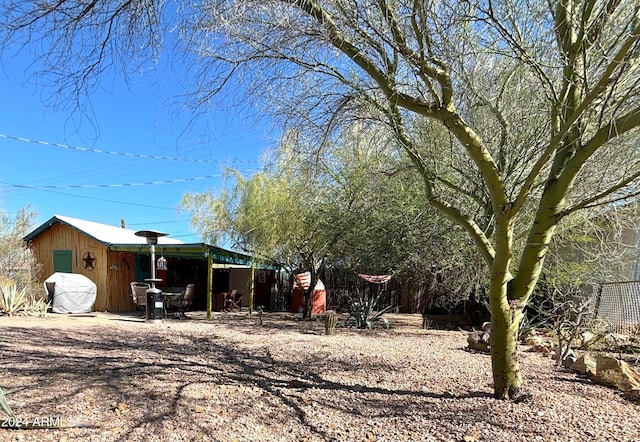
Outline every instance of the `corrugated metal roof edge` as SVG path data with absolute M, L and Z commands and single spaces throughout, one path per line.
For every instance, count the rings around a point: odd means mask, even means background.
M 78 228 L 72 224 L 54 215 L 54 216 L 49 219 L 23 238 L 24 242 L 28 242 L 50 228 L 57 223 L 66 225 L 83 234 L 104 245 L 108 245 L 109 244 L 96 238 L 85 231 Z
M 55 215 L 49 219 L 23 238 L 25 242 L 28 242 L 50 228 L 57 223 L 60 223 L 68 226 L 101 244 L 109 248 L 116 248 L 121 247 L 125 248 L 142 247 L 146 244 L 134 243 L 127 244 L 123 243 L 109 243 L 98 239 L 87 232 L 60 218 Z M 251 256 L 204 243 L 181 243 L 179 244 L 158 244 L 156 248 L 189 248 L 200 247 L 203 251 L 212 252 L 224 256 L 230 256 L 232 261 L 239 263 L 240 261 L 251 262 Z M 279 267 L 271 263 L 266 263 L 259 261 L 255 263 L 258 268 L 276 268 Z M 219 258 L 220 262 L 223 259 Z
M 77 231 L 103 245 L 108 246 L 118 243 L 101 240 L 86 230 L 70 221 L 67 219 L 75 219 L 71 217 L 65 217 L 61 215 L 55 215 L 46 221 L 31 232 L 23 237 L 24 242 L 28 242 L 56 224 L 63 224 Z M 98 223 L 91 221 L 77 219 L 78 221 L 106 227 L 110 229 L 116 228 L 114 226 Z M 138 245 L 144 245 L 147 241 L 141 238 L 141 243 L 131 243 Z M 181 241 L 175 240 L 179 242 L 173 242 L 167 245 L 183 244 Z M 128 229 L 127 232 L 133 232 L 132 230 Z

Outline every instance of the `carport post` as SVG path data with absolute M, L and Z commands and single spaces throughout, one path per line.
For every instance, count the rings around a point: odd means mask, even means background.
M 208 278 L 207 285 L 207 319 L 211 319 L 212 311 L 212 301 L 213 293 L 212 295 L 213 287 L 213 255 L 210 250 L 207 257 L 208 261 L 207 280 Z

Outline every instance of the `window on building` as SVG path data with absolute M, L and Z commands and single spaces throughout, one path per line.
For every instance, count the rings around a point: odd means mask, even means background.
M 53 250 L 53 271 L 56 272 L 72 273 L 73 269 L 72 262 L 72 250 Z

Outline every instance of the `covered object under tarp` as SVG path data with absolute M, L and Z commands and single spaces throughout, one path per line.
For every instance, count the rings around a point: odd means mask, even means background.
M 97 288 L 95 283 L 85 276 L 80 274 L 56 272 L 46 279 L 44 285 L 47 292 L 52 299 L 52 311 L 55 313 L 84 313 L 91 312 L 96 299 Z

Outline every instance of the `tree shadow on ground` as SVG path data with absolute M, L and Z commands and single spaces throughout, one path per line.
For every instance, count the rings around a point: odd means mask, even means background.
M 388 382 L 381 386 L 364 373 L 385 373 L 393 377 L 393 371 L 403 368 L 374 358 L 353 362 L 329 351 L 311 351 L 296 360 L 285 359 L 267 346 L 245 348 L 217 333 L 214 325 L 199 332 L 163 329 L 157 333 L 149 333 L 148 325 L 134 324 L 131 329 L 92 327 L 74 329 L 11 327 L 4 328 L 4 341 L 0 343 L 3 354 L 0 369 L 9 398 L 23 395 L 27 390 L 36 388 L 42 393 L 22 400 L 17 409 L 23 412 L 55 409 L 57 403 L 77 401 L 89 389 L 101 397 L 115 398 L 114 402 L 124 401 L 130 409 L 147 410 L 134 417 L 132 426 L 119 439 L 124 440 L 137 429 L 161 424 L 184 414 L 182 403 L 189 389 L 196 384 L 208 386 L 214 390 L 223 386 L 248 389 L 248 400 L 261 400 L 264 395 L 265 406 L 275 406 L 283 413 L 293 417 L 311 433 L 323 438 L 329 438 L 326 428 L 318 423 L 317 410 L 357 417 L 367 416 L 409 419 L 418 412 L 446 426 L 447 419 L 467 422 L 470 426 L 475 422 L 489 420 L 495 404 L 489 391 L 473 391 L 458 394 L 406 389 Z M 349 402 L 335 402 L 334 392 L 348 393 L 353 400 Z M 348 374 L 352 382 L 338 381 L 332 374 L 335 370 Z M 245 404 L 227 405 L 236 408 L 230 414 L 252 412 Z M 462 415 L 458 406 L 450 410 L 446 405 L 450 401 L 465 402 Z M 62 394 L 58 388 L 49 393 L 47 386 L 62 382 L 66 386 Z M 211 423 L 205 420 L 200 424 L 204 433 Z M 257 332 L 255 327 L 244 332 Z

